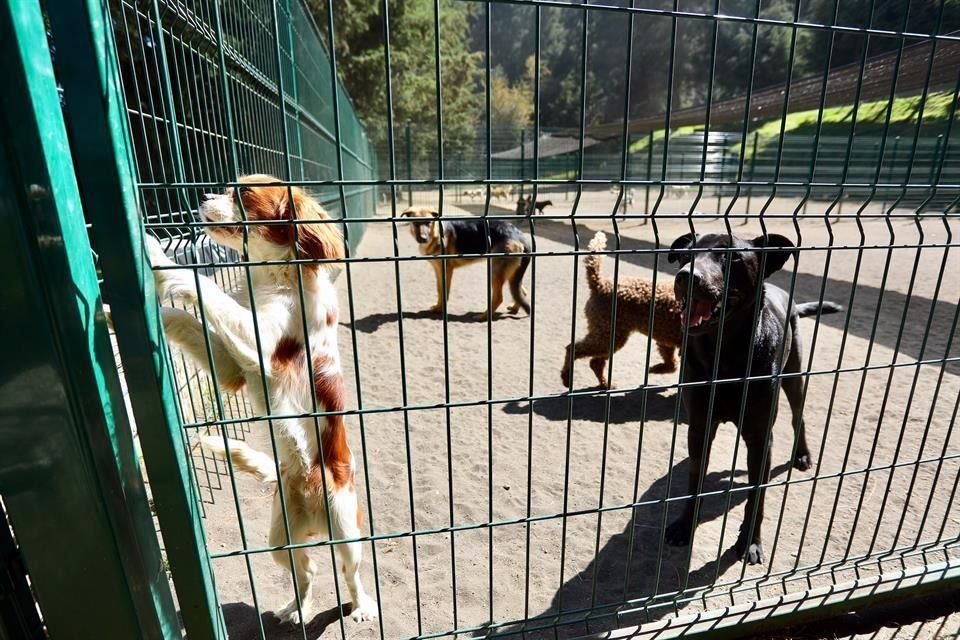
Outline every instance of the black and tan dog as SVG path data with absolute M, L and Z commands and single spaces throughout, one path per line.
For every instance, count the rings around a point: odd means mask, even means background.
M 681 382 L 689 384 L 717 379 L 735 381 L 722 385 L 712 397 L 710 384 L 690 384 L 680 392 L 688 415 L 689 491 L 695 498 L 687 502 L 683 514 L 666 530 L 666 541 L 677 546 L 689 545 L 696 523 L 693 516 L 698 512 L 701 472 L 707 467 L 712 442 L 720 422 L 735 422 L 746 445 L 750 489 L 744 518 L 735 550 L 751 564 L 763 563 L 761 532 L 763 517 L 764 487 L 770 480 L 769 454 L 778 404 L 778 389 L 782 386 L 791 407 L 795 437 L 794 468 L 804 471 L 811 467 L 811 455 L 806 441 L 803 417 L 803 378 L 796 375 L 780 378 L 781 374 L 798 374 L 802 367 L 802 348 L 796 320 L 813 315 L 839 312 L 843 307 L 831 302 L 794 304 L 786 291 L 764 281 L 781 268 L 796 249 L 788 237 L 772 234 L 748 240 L 725 234 L 683 235 L 672 244 L 668 261 L 682 264 L 674 283 L 674 293 L 682 308 L 681 322 L 687 333 Z M 746 383 L 742 380 L 748 376 L 760 378 Z
M 449 298 L 455 269 L 483 259 L 487 253 L 511 255 L 492 259 L 492 268 L 490 313 L 495 314 L 503 300 L 503 286 L 508 283 L 514 303 L 508 307 L 509 313 L 514 314 L 521 308 L 529 314 L 530 305 L 526 298 L 527 292 L 522 285 L 522 280 L 531 259 L 529 254 L 532 250 L 529 240 L 516 226 L 508 222 L 491 219 L 468 220 L 442 221 L 437 211 L 426 208 L 410 208 L 400 213 L 401 217 L 411 218 L 411 233 L 418 244 L 421 254 L 428 256 L 450 255 L 455 257 L 429 261 L 435 270 L 437 293 L 437 303 L 431 307 L 431 311 L 440 312 Z M 478 319 L 486 319 L 487 312 L 477 313 Z M 485 229 L 489 228 L 489 239 Z

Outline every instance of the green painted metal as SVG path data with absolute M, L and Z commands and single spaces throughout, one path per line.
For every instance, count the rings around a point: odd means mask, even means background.
M 6 313 L 0 321 L 4 335 L 19 337 L 7 346 L 0 376 L 0 487 L 50 638 L 179 638 L 181 633 L 147 504 L 111 348 L 52 67 L 41 6 L 33 0 L 5 3 L 0 10 L 0 52 L 7 63 L 7 89 L 0 98 L 0 125 L 6 133 L 0 144 L 0 218 Z M 71 544 L 63 544 L 68 531 Z
M 58 72 L 71 102 L 66 114 L 73 136 L 76 173 L 97 246 L 110 248 L 100 253 L 104 295 L 109 302 L 141 442 L 167 554 L 178 593 L 184 625 L 191 639 L 223 637 L 202 527 L 175 400 L 172 375 L 166 355 L 151 271 L 144 257 L 143 236 L 136 198 L 134 169 L 112 33 L 108 8 L 95 0 L 85 3 L 58 3 L 48 11 L 55 40 L 70 54 L 58 57 Z

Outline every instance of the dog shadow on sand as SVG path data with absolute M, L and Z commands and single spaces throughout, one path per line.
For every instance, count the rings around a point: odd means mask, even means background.
M 573 420 L 617 424 L 635 423 L 642 420 L 651 421 L 672 421 L 676 414 L 677 402 L 677 395 L 664 395 L 662 391 L 649 391 L 641 388 L 623 392 L 619 392 L 615 389 L 608 395 L 602 387 L 594 387 L 598 394 L 553 397 L 533 401 L 532 406 L 533 413 L 550 421 L 566 421 L 569 417 Z M 503 410 L 506 414 L 517 415 L 529 414 L 531 406 L 529 402 L 514 401 L 504 405 Z M 681 409 L 678 420 L 684 421 L 685 412 Z
M 732 544 L 740 525 L 739 515 L 727 518 L 725 538 L 731 540 L 728 548 L 718 549 L 718 541 L 695 535 L 692 543 L 702 552 L 716 553 L 716 559 L 694 568 L 690 566 L 690 547 L 672 547 L 661 541 L 662 529 L 679 516 L 684 504 L 682 500 L 671 503 L 664 519 L 665 503 L 661 502 L 668 494 L 673 497 L 686 495 L 688 460 L 681 460 L 665 475 L 648 487 L 638 499 L 639 503 L 657 501 L 656 504 L 635 507 L 625 530 L 611 537 L 600 549 L 594 560 L 581 572 L 569 576 L 554 596 L 550 606 L 525 624 L 500 629 L 496 632 L 510 638 L 571 638 L 600 633 L 652 621 L 675 614 L 685 603 L 673 604 L 678 591 L 709 586 L 739 561 Z M 704 498 L 701 505 L 700 522 L 704 523 L 720 518 L 729 510 L 742 504 L 748 496 L 747 490 L 726 494 L 726 490 L 745 488 L 746 470 L 737 470 L 732 474 L 728 471 L 707 473 L 703 482 L 703 492 L 725 492 Z M 771 469 L 772 478 L 784 473 L 791 467 L 788 462 Z M 618 609 L 633 611 L 615 615 Z M 620 606 L 625 601 L 631 601 L 630 606 Z
M 600 549 L 596 557 L 583 571 L 569 576 L 554 595 L 550 606 L 523 625 L 490 628 L 499 637 L 533 639 L 574 638 L 647 622 L 671 615 L 686 604 L 681 601 L 675 605 L 673 599 L 679 590 L 706 587 L 739 561 L 732 545 L 725 549 L 718 549 L 718 558 L 691 570 L 690 547 L 672 547 L 661 541 L 662 529 L 681 513 L 683 500 L 672 502 L 665 515 L 666 497 L 686 496 L 688 460 L 682 460 L 645 490 L 637 502 L 652 504 L 634 507 L 632 518 L 623 531 L 611 537 Z M 302 640 L 304 633 L 300 626 L 282 623 L 269 610 L 258 613 L 253 606 L 242 602 L 226 603 L 222 609 L 229 638 L 259 638 L 261 625 L 266 638 L 273 640 Z M 728 508 L 732 510 L 747 499 L 747 491 L 726 492 L 745 487 L 746 470 L 709 472 L 703 480 L 703 492 L 724 492 L 703 498 L 700 514 L 701 524 L 723 517 Z M 318 638 L 330 625 L 338 625 L 341 613 L 349 615 L 349 605 L 327 609 L 317 614 L 305 625 L 307 638 Z M 695 536 L 693 542 L 701 551 L 710 546 L 717 550 L 717 541 Z M 728 519 L 726 527 L 731 542 L 740 525 L 739 516 Z M 771 469 L 772 478 L 789 470 L 789 462 Z M 647 606 L 647 611 L 616 614 L 618 608 L 636 610 Z M 344 619 L 344 625 L 354 624 L 348 619 Z M 620 606 L 629 599 L 630 606 Z
M 241 602 L 223 604 L 222 610 L 228 637 L 242 639 L 261 637 L 261 626 L 263 630 L 263 637 L 273 640 L 304 640 L 304 630 L 298 625 L 282 622 L 274 615 L 273 611 L 261 611 L 259 617 L 255 608 L 249 604 Z M 319 638 L 330 625 L 339 625 L 342 610 L 345 625 L 355 624 L 349 618 L 350 605 L 346 604 L 339 608 L 334 607 L 315 614 L 311 620 L 307 621 L 305 628 L 307 638 Z
M 352 324 L 356 331 L 363 333 L 374 333 L 384 325 L 398 322 L 398 313 L 392 312 L 390 313 L 376 313 L 360 318 L 355 319 Z M 455 323 L 484 324 L 488 321 L 485 313 L 481 318 L 480 311 L 465 313 L 447 314 L 447 321 Z M 405 320 L 434 320 L 442 323 L 444 317 L 442 313 L 427 309 L 418 311 L 404 311 L 401 316 Z M 493 321 L 527 318 L 526 313 L 512 314 L 500 311 L 493 314 Z M 351 327 L 350 322 L 344 322 L 342 326 Z

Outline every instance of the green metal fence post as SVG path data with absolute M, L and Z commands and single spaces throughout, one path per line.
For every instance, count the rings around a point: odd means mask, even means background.
M 0 246 L 0 265 L 5 275 L 3 295 L 7 312 L 0 317 L 0 332 L 11 337 L 0 365 L 0 493 L 15 531 L 50 638 L 181 638 L 181 633 L 147 503 L 100 298 L 100 292 L 77 187 L 49 50 L 43 12 L 37 0 L 17 0 L 0 5 L 0 56 L 4 59 L 7 85 L 0 102 Z
M 521 129 L 520 156 L 520 175 L 521 179 L 520 190 L 520 197 L 523 198 L 524 194 L 525 166 L 525 129 Z
M 412 148 L 411 125 L 408 121 L 405 128 L 406 157 L 407 175 L 408 181 L 412 181 L 413 176 L 412 163 Z M 413 206 L 412 187 L 412 182 L 408 182 L 407 188 L 408 202 L 408 206 Z
M 894 139 L 891 155 L 890 167 L 887 181 L 888 185 L 893 183 L 896 166 L 896 158 L 901 137 L 897 135 Z M 888 195 L 890 191 L 889 186 L 883 192 L 883 207 L 886 208 L 888 201 Z
M 653 146 L 654 142 L 654 132 L 651 130 L 648 135 L 646 175 L 647 184 L 645 191 L 645 199 L 644 212 L 645 216 L 649 216 L 650 194 L 652 175 Z
M 753 137 L 749 179 L 750 185 L 747 190 L 747 195 L 745 209 L 745 220 L 749 218 L 752 198 L 753 184 L 755 178 L 758 144 L 758 139 L 759 133 L 755 130 Z
M 95 0 L 80 3 L 56 3 L 48 7 L 51 25 L 58 47 L 58 72 L 71 104 L 67 114 L 74 137 L 74 162 L 85 208 L 92 223 L 92 234 L 100 252 L 104 294 L 109 302 L 152 491 L 187 634 L 191 640 L 203 640 L 224 637 L 198 506 L 192 490 L 193 483 L 176 403 L 172 374 L 168 364 L 151 270 L 146 260 L 136 194 L 134 169 L 108 6 Z
M 936 177 L 936 171 L 941 149 L 944 139 L 943 133 L 937 136 L 935 141 L 935 145 L 930 163 L 930 168 L 927 181 L 929 185 L 934 185 Z M 933 187 L 931 186 L 931 194 L 932 192 Z
M 722 194 L 722 185 L 725 175 L 725 167 L 727 156 L 727 151 L 725 145 L 722 149 L 718 181 L 716 187 L 716 217 L 720 218 Z

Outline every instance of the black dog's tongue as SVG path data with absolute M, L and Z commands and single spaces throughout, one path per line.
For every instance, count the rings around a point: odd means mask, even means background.
M 697 327 L 709 320 L 712 314 L 712 306 L 708 301 L 693 299 L 690 304 L 690 315 L 688 319 L 685 309 L 681 311 L 681 324 L 684 326 Z

